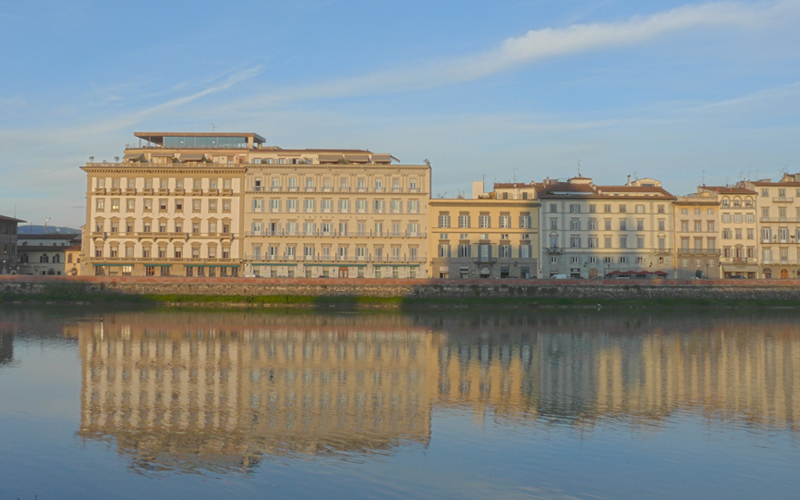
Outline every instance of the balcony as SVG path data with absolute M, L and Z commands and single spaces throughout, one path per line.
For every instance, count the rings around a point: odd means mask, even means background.
M 194 188 L 193 190 L 192 188 L 192 195 L 197 196 L 202 195 L 203 192 L 202 189 L 198 188 Z
M 761 217 L 759 222 L 766 223 L 795 223 L 800 222 L 800 219 L 795 218 L 791 217 Z
M 261 192 L 265 190 L 265 187 L 260 185 L 255 185 L 251 187 L 251 191 L 256 192 Z
M 136 193 L 136 189 L 134 188 L 128 188 L 124 190 L 124 194 L 127 195 L 135 195 Z
M 173 192 L 173 194 L 178 195 L 185 195 L 185 191 L 186 192 L 184 188 L 176 188 Z
M 794 199 L 793 197 L 779 196 L 777 197 L 773 197 L 772 199 L 773 203 L 792 203 Z
M 659 248 L 655 249 L 655 253 L 658 255 L 668 255 L 672 253 L 672 250 L 673 249 L 664 247 L 665 248 Z
M 705 255 L 721 255 L 721 249 L 695 248 L 682 248 L 678 250 L 678 254 L 681 255 L 696 256 Z
M 225 196 L 231 196 L 233 195 L 233 191 L 232 188 L 223 188 L 222 191 L 222 195 Z
M 219 189 L 215 188 L 212 188 L 208 189 L 206 194 L 212 196 L 218 196 L 220 192 Z
M 757 264 L 757 259 L 753 257 L 747 258 L 749 257 L 722 257 L 719 261 L 723 264 L 733 264 L 738 265 L 753 264 Z
M 546 253 L 551 254 L 559 254 L 563 253 L 563 248 L 555 246 L 553 246 L 545 249 Z

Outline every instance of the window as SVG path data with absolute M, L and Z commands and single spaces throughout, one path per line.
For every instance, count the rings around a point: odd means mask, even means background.
M 384 200 L 374 200 L 373 203 L 373 213 L 383 213 L 384 211 Z
M 637 219 L 637 230 L 639 231 L 643 231 L 644 229 L 644 220 L 642 219 Z
M 522 228 L 526 229 L 531 227 L 531 220 L 530 215 L 521 215 L 519 221 L 520 228 Z
M 340 199 L 339 202 L 339 212 L 342 213 L 349 213 L 350 211 L 350 200 L 346 199 Z
M 390 205 L 391 214 L 392 213 L 402 213 L 402 201 L 400 200 L 391 200 Z
M 644 214 L 645 212 L 645 205 L 641 204 L 637 204 L 636 206 L 635 204 L 635 212 L 638 214 Z
M 596 213 L 596 206 L 595 204 L 591 204 L 587 207 L 589 207 L 589 213 Z
M 612 205 L 610 204 L 604 204 L 604 213 L 611 213 L 612 211 Z
M 612 239 L 612 237 L 610 236 L 605 236 L 604 239 L 604 248 L 608 249 L 613 248 Z
M 605 219 L 604 222 L 604 229 L 608 231 L 610 231 L 612 228 L 612 223 L 611 219 Z
M 304 212 L 309 213 L 313 213 L 315 210 L 315 200 L 313 199 L 308 199 L 304 200 Z
M 255 212 L 263 212 L 263 199 L 253 199 L 252 202 L 252 211 Z
M 460 215 L 459 216 L 459 228 L 469 228 L 470 226 L 470 219 L 469 215 L 462 214 Z
M 595 219 L 589 219 L 588 224 L 588 230 L 597 230 L 598 228 L 598 221 Z
M 273 213 L 279 213 L 281 210 L 281 200 L 279 199 L 270 199 L 270 212 Z
M 665 205 L 661 204 L 660 203 L 657 207 L 657 212 L 660 214 L 664 214 L 665 212 Z
M 119 199 L 111 199 L 111 211 L 114 212 L 119 212 L 120 204 L 120 203 Z
M 645 238 L 640 236 L 638 237 L 637 238 L 637 249 L 641 249 L 645 248 Z
M 620 236 L 619 238 L 620 248 L 624 249 L 627 248 L 627 236 Z
M 230 213 L 231 211 L 231 201 L 229 200 L 223 200 L 222 205 L 222 209 L 223 213 Z
M 578 219 L 572 219 L 570 222 L 570 229 L 573 230 L 580 230 L 581 228 L 580 220 Z
M 196 213 L 201 212 L 201 200 L 197 199 L 199 200 L 193 200 L 193 212 Z
M 498 246 L 498 257 L 501 258 L 511 258 L 511 245 L 506 244 L 502 244 Z
M 499 228 L 509 228 L 511 227 L 510 222 L 510 216 L 506 215 L 501 215 L 499 220 L 500 224 Z
M 578 236 L 571 236 L 570 239 L 570 248 L 581 248 L 581 238 Z
M 621 204 L 619 207 L 619 213 L 627 213 L 627 207 L 625 204 Z
M 519 257 L 525 259 L 531 258 L 531 245 L 527 244 L 522 244 L 519 248 Z
M 134 212 L 135 210 L 135 199 L 127 199 L 126 202 L 126 211 L 129 212 Z
M 479 220 L 479 227 L 482 228 L 491 228 L 490 221 L 491 220 L 489 215 L 480 215 Z
M 552 213 L 557 213 L 557 204 L 551 203 L 549 212 Z
M 581 212 L 580 208 L 581 208 L 579 204 L 570 204 L 569 207 L 569 212 L 572 213 L 579 213 Z
M 323 213 L 332 213 L 333 209 L 332 210 L 333 200 L 329 199 L 323 199 L 322 202 L 322 209 Z
M 438 256 L 441 258 L 449 258 L 450 256 L 450 245 L 448 244 L 439 244 L 438 249 Z M 378 249 L 376 247 L 376 256 L 377 254 Z
M 620 219 L 619 223 L 619 227 L 621 231 L 623 231 L 627 230 L 627 220 L 625 219 Z
M 417 200 L 409 200 L 408 203 L 408 213 L 419 213 L 419 201 Z
M 599 248 L 599 241 L 598 237 L 594 236 L 589 236 L 587 240 L 587 244 L 588 248 Z
M 708 232 L 715 232 L 715 225 L 714 221 L 708 221 L 707 224 L 707 228 Z
M 665 231 L 665 220 L 663 219 L 659 219 L 658 222 L 658 230 L 661 231 Z
M 557 219 L 553 218 L 551 218 L 550 221 L 550 229 L 553 230 L 557 230 L 558 228 Z
M 449 228 L 450 226 L 450 216 L 446 214 L 440 214 L 439 219 L 439 227 L 442 228 Z

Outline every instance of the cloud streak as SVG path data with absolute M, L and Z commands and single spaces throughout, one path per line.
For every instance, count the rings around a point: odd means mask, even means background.
M 283 102 L 345 97 L 367 94 L 390 93 L 438 87 L 479 79 L 550 58 L 563 57 L 589 52 L 646 43 L 666 35 L 693 30 L 723 27 L 734 27 L 744 29 L 761 29 L 800 15 L 800 3 L 796 0 L 785 0 L 752 5 L 735 2 L 720 2 L 684 6 L 647 16 L 635 16 L 625 21 L 604 23 L 576 24 L 561 28 L 548 28 L 530 31 L 524 35 L 507 39 L 495 49 L 480 53 L 457 58 L 435 61 L 415 67 L 379 72 L 357 77 L 341 79 L 307 86 L 278 88 L 267 92 L 255 101 L 249 101 L 250 105 L 256 104 L 267 105 Z

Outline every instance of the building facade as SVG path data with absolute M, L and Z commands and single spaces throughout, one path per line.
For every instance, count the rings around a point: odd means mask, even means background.
M 700 186 L 697 193 L 698 197 L 713 199 L 719 203 L 719 218 L 721 254 L 720 259 L 720 277 L 725 278 L 739 277 L 753 279 L 760 277 L 760 271 L 758 257 L 757 223 L 756 219 L 757 205 L 757 195 L 756 191 L 739 186 Z
M 678 197 L 673 203 L 674 233 L 674 240 L 676 248 L 674 258 L 674 277 L 678 279 L 703 278 L 718 279 L 720 275 L 720 253 L 719 242 L 720 228 L 719 201 L 714 197 L 699 193 L 695 195 Z
M 624 185 L 597 186 L 588 178 L 578 176 L 563 182 L 548 179 L 537 185 L 537 195 L 541 203 L 540 217 L 542 277 L 597 278 L 664 278 L 673 276 L 673 230 L 672 203 L 675 197 L 663 189 L 658 181 L 652 179 L 630 180 Z
M 747 182 L 743 185 L 757 193 L 757 219 L 758 223 L 757 240 L 760 247 L 759 258 L 759 273 L 761 278 L 795 278 L 800 277 L 800 220 L 800 174 L 785 174 L 778 182 L 764 181 Z
M 17 252 L 18 242 L 18 224 L 25 221 L 10 217 L 0 215 L 0 274 L 10 274 L 17 273 L 17 262 L 18 256 Z
M 73 234 L 51 233 L 49 234 L 27 234 L 18 236 L 18 247 L 19 275 L 65 275 L 66 250 L 80 242 L 80 234 Z
M 430 192 L 430 167 L 426 165 L 397 165 L 390 154 L 375 154 L 365 150 L 297 150 L 263 149 L 252 152 L 245 179 L 244 220 L 246 241 L 244 259 L 247 274 L 253 276 L 292 277 L 387 278 L 427 278 L 427 239 L 428 223 L 427 208 Z
M 430 167 L 426 165 L 397 165 L 390 154 L 376 154 L 366 150 L 289 150 L 264 146 L 264 139 L 255 133 L 166 133 L 138 132 L 139 144 L 127 146 L 122 162 L 89 163 L 81 168 L 87 172 L 87 222 L 82 274 L 148 276 L 168 276 L 377 277 L 425 277 L 427 273 L 427 203 L 430 191 Z
M 496 184 L 494 192 L 483 194 L 482 183 L 473 183 L 473 199 L 431 199 L 430 204 L 430 218 L 431 236 L 429 240 L 431 260 L 431 276 L 438 278 L 463 279 L 486 278 L 536 278 L 538 274 L 539 241 L 538 220 L 539 201 L 532 198 L 535 191 L 531 190 L 531 198 L 503 196 L 504 185 Z

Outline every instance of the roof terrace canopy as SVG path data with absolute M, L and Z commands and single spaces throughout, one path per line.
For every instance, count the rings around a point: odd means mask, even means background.
M 139 138 L 161 147 L 170 148 L 248 148 L 251 138 L 254 145 L 264 143 L 265 139 L 259 135 L 254 133 L 233 133 L 213 132 L 209 133 L 183 132 L 136 132 L 134 135 Z

